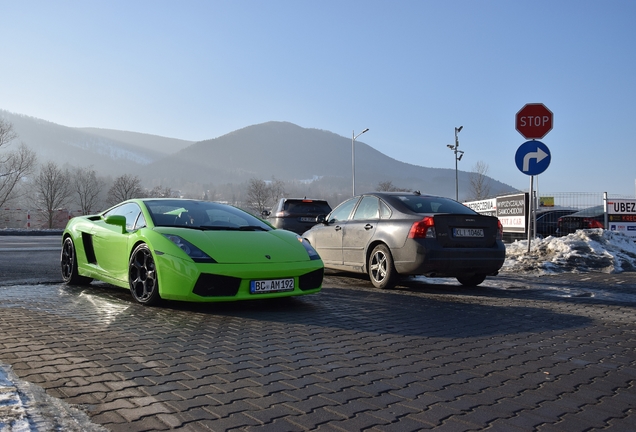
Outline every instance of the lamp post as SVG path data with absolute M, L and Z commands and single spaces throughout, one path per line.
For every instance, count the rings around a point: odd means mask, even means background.
M 353 196 L 355 196 L 355 148 L 354 144 L 356 139 L 361 135 L 365 133 L 370 129 L 368 127 L 361 132 L 357 135 L 356 136 L 354 131 L 352 131 L 352 176 L 353 192 Z
M 455 127 L 455 145 L 447 145 L 447 147 L 453 150 L 455 158 L 455 175 L 456 197 L 456 201 L 458 201 L 458 161 L 460 161 L 463 156 L 464 152 L 459 150 L 458 149 L 459 145 L 458 134 L 463 129 L 463 126 Z

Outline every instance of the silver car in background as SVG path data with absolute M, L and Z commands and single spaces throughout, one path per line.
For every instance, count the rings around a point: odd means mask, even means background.
M 399 281 L 400 275 L 422 275 L 432 277 L 454 277 L 465 286 L 475 286 L 483 282 L 488 275 L 497 275 L 505 260 L 505 247 L 502 240 L 503 231 L 501 223 L 496 217 L 481 215 L 460 203 L 448 198 L 420 194 L 419 192 L 375 192 L 354 197 L 342 203 L 327 215 L 317 217 L 319 223 L 303 234 L 321 256 L 326 268 L 368 274 L 373 285 L 379 288 L 393 288 Z

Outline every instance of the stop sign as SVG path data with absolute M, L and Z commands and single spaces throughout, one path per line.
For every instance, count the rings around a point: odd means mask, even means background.
M 516 130 L 520 133 L 527 139 L 539 139 L 544 137 L 553 127 L 553 113 L 544 105 L 540 103 L 534 103 L 530 104 L 526 104 L 516 115 Z

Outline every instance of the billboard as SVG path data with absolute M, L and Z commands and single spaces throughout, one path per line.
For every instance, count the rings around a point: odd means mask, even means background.
M 528 194 L 526 193 L 497 197 L 497 216 L 501 222 L 504 228 L 504 232 L 525 233 L 528 219 Z
M 481 214 L 489 215 L 498 217 L 503 226 L 504 233 L 526 233 L 528 217 L 529 202 L 528 199 L 529 193 L 521 193 L 519 194 L 501 196 L 491 199 L 467 202 L 463 204 Z
M 496 197 L 491 199 L 482 200 L 467 202 L 463 204 L 481 214 L 492 216 L 497 216 Z
M 620 232 L 632 238 L 636 239 L 636 200 L 629 200 L 607 199 L 607 216 L 608 224 L 607 228 L 611 231 Z

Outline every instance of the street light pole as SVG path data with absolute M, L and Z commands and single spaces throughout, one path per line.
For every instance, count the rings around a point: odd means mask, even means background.
M 463 125 L 459 127 L 455 127 L 455 145 L 447 145 L 447 147 L 453 150 L 455 158 L 455 177 L 456 201 L 458 201 L 458 161 L 460 161 L 463 156 L 464 152 L 459 150 L 458 149 L 459 145 L 458 134 L 463 129 Z
M 361 135 L 365 133 L 370 129 L 368 127 L 361 132 L 357 135 L 356 136 L 354 131 L 352 131 L 352 186 L 353 196 L 355 196 L 355 148 L 354 144 L 356 139 Z

